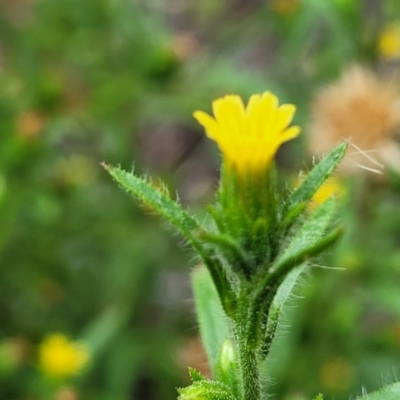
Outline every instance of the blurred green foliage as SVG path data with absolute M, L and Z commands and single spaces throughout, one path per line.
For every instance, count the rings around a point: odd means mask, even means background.
M 187 384 L 185 365 L 198 356 L 189 352 L 183 363 L 178 355 L 197 330 L 190 299 L 188 259 L 180 247 L 180 238 L 172 238 L 159 227 L 159 221 L 136 207 L 128 196 L 117 189 L 100 167 L 101 160 L 161 175 L 173 192 L 177 189 L 186 204 L 195 209 L 212 196 L 218 157 L 196 129 L 190 115 L 194 109 L 206 109 L 214 97 L 233 91 L 244 96 L 271 89 L 283 100 L 299 105 L 298 124 L 307 123 L 310 102 L 317 88 L 336 77 L 353 60 L 373 66 L 398 68 L 398 63 L 382 60 L 377 52 L 379 33 L 388 22 L 400 20 L 398 1 L 326 0 L 221 1 L 205 0 L 201 2 L 118 0 L 5 0 L 0 3 L 0 399 L 176 399 L 175 387 Z M 400 241 L 399 180 L 395 173 L 393 181 L 376 184 L 355 176 L 342 218 L 348 228 L 345 239 L 323 264 L 346 269 L 342 271 L 312 270 L 299 292 L 305 299 L 292 301 L 294 311 L 287 311 L 288 325 L 276 350 L 276 364 L 271 367 L 271 376 L 276 382 L 276 398 L 288 400 L 308 400 L 320 392 L 339 400 L 394 380 L 399 372 L 400 331 L 399 308 Z M 47 334 L 58 330 L 90 344 L 94 359 L 83 375 L 69 381 L 51 382 L 37 369 L 37 346 Z M 288 173 L 304 167 L 306 158 L 306 132 L 301 141 L 285 149 L 279 159 Z M 287 9 L 282 3 L 294 3 Z

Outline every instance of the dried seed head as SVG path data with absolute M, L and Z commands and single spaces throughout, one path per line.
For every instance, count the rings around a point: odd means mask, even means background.
M 400 131 L 400 94 L 391 80 L 380 79 L 372 72 L 358 65 L 354 65 L 345 71 L 339 80 L 322 89 L 318 92 L 312 105 L 309 128 L 310 136 L 310 151 L 314 154 L 322 155 L 326 153 L 341 140 L 348 138 L 356 145 L 355 151 L 349 150 L 344 162 L 340 166 L 341 172 L 352 173 L 360 171 L 360 165 L 374 169 L 381 163 L 391 165 L 400 170 L 400 147 L 396 141 L 398 135 Z M 363 150 L 358 152 L 357 148 Z

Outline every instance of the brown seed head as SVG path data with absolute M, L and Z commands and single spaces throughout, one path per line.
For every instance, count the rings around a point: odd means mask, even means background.
M 400 95 L 393 81 L 378 78 L 375 74 L 361 66 L 355 65 L 345 71 L 339 80 L 320 90 L 317 94 L 311 108 L 311 119 L 309 127 L 310 137 L 310 143 L 309 148 L 312 154 L 322 155 L 326 153 L 343 139 L 350 139 L 356 145 L 377 161 L 384 164 L 390 164 L 400 170 L 400 147 L 395 140 L 400 131 Z M 350 148 L 346 157 L 341 166 L 341 171 L 349 173 L 360 171 L 357 163 L 372 168 L 377 167 L 361 153 L 355 154 Z

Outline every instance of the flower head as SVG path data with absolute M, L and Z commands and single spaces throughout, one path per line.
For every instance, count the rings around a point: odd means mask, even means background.
M 400 58 L 400 23 L 393 23 L 388 25 L 384 28 L 380 34 L 378 44 L 378 50 L 380 54 L 383 58 L 390 59 Z
M 239 95 L 228 95 L 213 101 L 212 105 L 214 118 L 201 111 L 196 111 L 193 115 L 196 119 L 205 129 L 208 137 L 216 141 L 223 155 L 224 161 L 236 168 L 239 173 L 262 170 L 268 167 L 280 146 L 285 142 L 299 136 L 300 128 L 296 126 L 287 128 L 293 118 L 296 109 L 294 105 L 286 104 L 279 106 L 277 97 L 268 91 L 262 94 L 252 95 L 246 107 Z
M 47 375 L 56 378 L 62 378 L 78 374 L 87 363 L 90 357 L 88 349 L 83 345 L 79 343 L 71 341 L 63 334 L 59 333 L 53 333 L 46 338 L 40 345 L 39 350 L 39 362 L 41 370 Z
M 400 170 L 400 152 L 396 143 L 396 136 L 400 128 L 400 96 L 396 83 L 393 79 L 381 78 L 361 65 L 354 65 L 344 71 L 341 77 L 335 82 L 323 88 L 317 93 L 311 109 L 311 119 L 309 127 L 310 135 L 310 153 L 320 155 L 325 154 L 340 141 L 351 137 L 353 143 L 362 150 L 368 152 L 372 151 L 371 156 L 374 160 Z M 354 173 L 361 171 L 359 165 L 364 165 L 370 168 L 376 168 L 376 164 L 372 163 L 363 153 L 349 152 L 339 167 L 341 172 Z

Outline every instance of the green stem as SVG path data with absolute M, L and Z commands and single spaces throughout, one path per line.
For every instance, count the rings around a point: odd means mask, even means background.
M 247 343 L 247 341 L 239 337 L 238 341 L 240 369 L 243 392 L 243 400 L 261 400 L 260 377 L 256 350 L 251 348 Z

